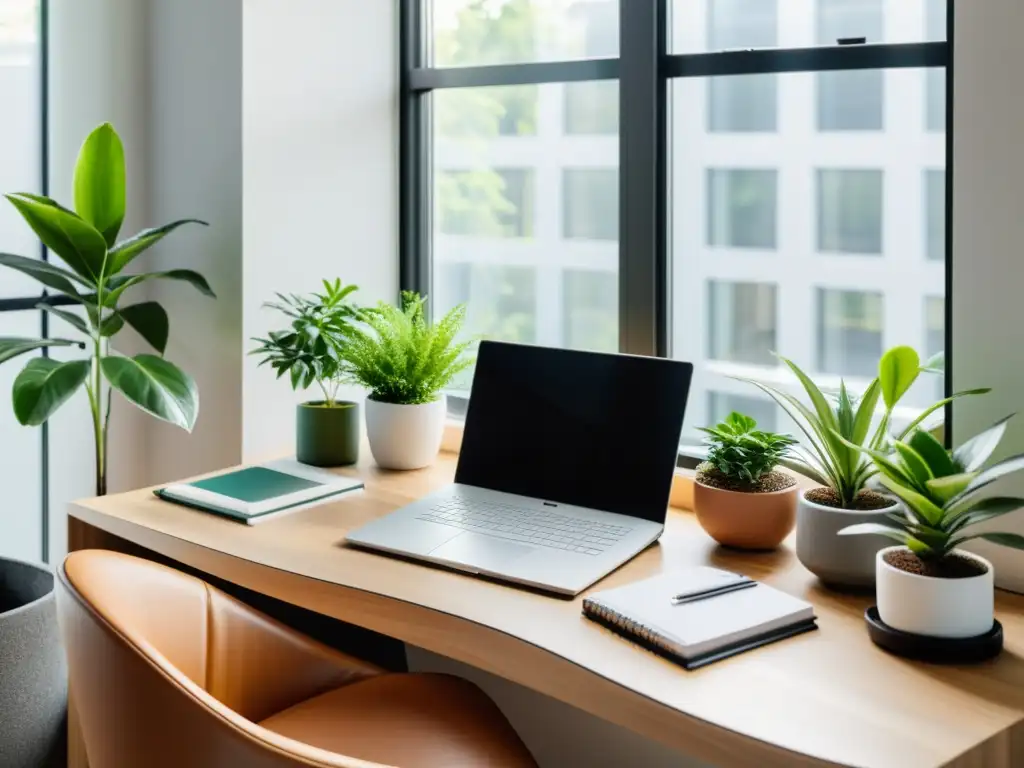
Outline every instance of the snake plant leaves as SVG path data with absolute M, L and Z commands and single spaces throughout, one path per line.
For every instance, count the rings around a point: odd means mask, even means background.
M 87 288 L 92 286 L 77 275 L 48 262 L 12 254 L 0 253 L 0 266 L 5 266 L 16 270 L 33 278 L 47 287 L 62 293 L 75 297 L 79 296 L 75 282 Z
M 74 346 L 85 347 L 81 342 L 63 339 L 39 339 L 0 337 L 0 364 L 26 353 L 43 348 Z
M 37 358 L 30 361 L 15 380 L 13 388 L 13 405 L 16 418 L 23 425 L 37 426 L 43 423 L 82 386 L 89 374 L 92 361 L 82 360 L 62 363 L 48 358 Z
M 925 462 L 934 478 L 940 478 L 957 474 L 959 470 L 941 442 L 934 436 L 928 432 L 917 430 L 910 436 L 908 444 Z
M 7 194 L 7 198 L 15 207 L 44 244 L 70 266 L 72 270 L 92 284 L 99 280 L 107 253 L 107 244 L 102 234 L 90 224 L 58 205 L 39 202 L 42 198 L 20 194 Z
M 1011 414 L 968 441 L 954 451 L 953 458 L 966 472 L 972 472 L 978 470 L 989 459 L 1000 443 L 1006 431 L 1008 422 L 1015 414 Z
M 882 396 L 887 408 L 891 411 L 902 397 L 910 388 L 918 377 L 921 368 L 919 355 L 914 349 L 908 346 L 899 346 L 890 349 L 883 355 L 879 363 L 879 379 L 881 387 Z
M 126 203 L 126 174 L 124 148 L 118 135 L 110 123 L 104 123 L 92 131 L 83 144 L 78 155 L 74 176 L 74 197 L 76 210 L 81 219 L 90 224 L 102 235 L 107 246 L 114 245 L 125 215 Z
M 191 432 L 198 416 L 199 396 L 195 381 L 178 367 L 160 357 L 144 354 L 133 357 L 112 356 L 103 358 L 101 365 L 103 374 L 112 386 L 138 407 L 154 416 Z
M 964 490 L 949 502 L 949 506 L 956 506 L 978 491 L 1001 479 L 1024 469 L 1024 454 L 1019 454 L 1008 458 L 979 473 Z
M 977 473 L 960 473 L 943 477 L 935 478 L 926 482 L 929 497 L 941 505 L 946 505 L 964 491 L 976 477 Z
M 151 301 L 128 306 L 117 310 L 120 317 L 162 355 L 165 351 L 169 335 L 169 318 L 165 309 L 157 302 Z
M 144 230 L 133 237 L 118 244 L 110 249 L 108 259 L 108 266 L 107 270 L 110 275 L 115 275 L 122 271 L 125 267 L 139 255 L 181 226 L 192 223 L 208 226 L 207 222 L 196 219 L 184 219 L 156 228 Z

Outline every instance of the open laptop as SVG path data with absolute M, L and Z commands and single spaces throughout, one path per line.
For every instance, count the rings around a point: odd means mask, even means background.
M 574 351 L 486 341 L 480 347 L 454 483 L 347 534 L 348 543 L 566 595 L 574 596 L 643 550 L 662 534 L 691 378 L 692 364 L 665 359 Z

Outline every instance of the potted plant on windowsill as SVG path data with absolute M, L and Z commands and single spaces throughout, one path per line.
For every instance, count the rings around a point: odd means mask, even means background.
M 67 303 L 61 308 L 48 296 L 36 306 L 82 334 L 83 341 L 61 338 L 0 338 L 0 363 L 41 349 L 65 347 L 88 350 L 84 359 L 61 360 L 33 355 L 13 383 L 13 413 L 22 425 L 41 426 L 80 389 L 85 388 L 91 412 L 95 465 L 95 494 L 104 495 L 107 489 L 109 423 L 113 390 L 150 415 L 191 431 L 198 415 L 198 390 L 192 378 L 162 357 L 169 337 L 169 316 L 157 301 L 123 302 L 132 287 L 154 278 L 185 281 L 207 296 L 214 295 L 205 279 L 196 272 L 181 269 L 126 275 L 125 271 L 137 257 L 177 228 L 194 220 L 180 220 L 117 242 L 126 208 L 126 177 L 123 145 L 113 127 L 105 123 L 94 130 L 83 143 L 74 172 L 74 211 L 47 197 L 24 192 L 5 195 L 59 263 L 0 252 L 0 265 L 35 278 L 44 289 L 60 295 Z M 66 704 L 66 675 L 56 620 L 52 569 L 0 557 L 0 762 L 4 765 L 63 765 L 63 723 Z M 126 357 L 111 349 L 110 341 L 129 325 L 158 353 Z
M 950 453 L 929 433 L 916 429 L 904 440 L 895 442 L 893 455 L 860 447 L 859 451 L 870 456 L 881 477 L 882 484 L 904 502 L 904 510 L 873 523 L 858 524 L 839 531 L 842 536 L 884 536 L 901 544 L 876 553 L 876 586 L 879 617 L 888 627 L 911 634 L 948 638 L 978 637 L 990 631 L 994 623 L 994 569 L 987 560 L 958 548 L 965 542 L 978 538 L 1017 549 L 1024 549 L 1024 535 L 974 531 L 970 528 L 1024 507 L 1024 499 L 1007 497 L 977 498 L 990 484 L 1024 469 L 1024 455 L 1017 455 L 982 470 L 1004 435 L 1009 416 Z
M 884 451 L 894 409 L 922 372 L 932 372 L 939 366 L 937 361 L 922 366 L 918 354 L 910 347 L 896 347 L 887 351 L 880 360 L 878 376 L 872 380 L 857 402 L 842 381 L 834 405 L 798 366 L 786 358 L 779 358 L 795 374 L 811 403 L 809 407 L 792 395 L 758 381 L 745 379 L 771 396 L 799 426 L 806 439 L 806 446 L 794 447 L 784 464 L 819 483 L 819 487 L 809 489 L 798 495 L 796 554 L 801 563 L 828 585 L 840 587 L 871 587 L 875 580 L 875 554 L 888 543 L 883 536 L 865 536 L 854 540 L 837 538 L 838 531 L 853 525 L 879 522 L 898 512 L 899 501 L 866 487 L 877 472 L 871 461 L 854 446 Z M 925 409 L 896 439 L 903 440 L 931 415 L 955 398 L 989 391 L 974 390 L 955 394 Z M 880 399 L 884 405 L 882 416 L 872 428 Z
M 795 523 L 797 485 L 795 477 L 775 469 L 795 442 L 793 437 L 756 430 L 756 420 L 733 411 L 722 424 L 700 430 L 707 433 L 708 459 L 698 467 L 694 486 L 694 506 L 698 520 L 706 532 L 722 545 L 744 549 L 765 550 L 775 549 L 792 530 Z
M 470 367 L 474 361 L 467 354 L 469 343 L 455 341 L 465 319 L 465 308 L 462 304 L 454 308 L 435 324 L 428 320 L 424 298 L 413 292 L 402 292 L 401 308 L 383 303 L 366 315 L 364 325 L 356 328 L 348 335 L 342 354 L 348 376 L 370 391 L 366 403 L 366 424 L 371 451 L 377 464 L 383 468 L 406 470 L 431 465 L 440 449 L 446 415 L 446 402 L 442 391 L 456 375 Z
M 264 305 L 280 312 L 291 319 L 290 328 L 270 332 L 267 338 L 254 338 L 259 345 L 249 353 L 263 358 L 258 365 L 270 365 L 277 373 L 278 379 L 288 373 L 293 390 L 307 389 L 316 383 L 324 398 L 299 404 L 296 413 L 296 458 L 302 463 L 323 467 L 349 465 L 357 462 L 361 435 L 358 403 L 337 399 L 338 390 L 345 378 L 341 356 L 347 335 L 352 331 L 353 324 L 363 318 L 365 312 L 349 302 L 348 298 L 358 286 L 343 286 L 340 280 L 323 281 L 324 292 L 306 296 L 277 294 L 279 301 Z

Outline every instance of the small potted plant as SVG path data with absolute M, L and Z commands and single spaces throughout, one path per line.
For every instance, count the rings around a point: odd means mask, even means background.
M 446 400 L 442 391 L 454 377 L 471 366 L 474 361 L 466 354 L 470 343 L 455 341 L 465 319 L 465 306 L 456 306 L 435 324 L 429 321 L 424 298 L 413 292 L 402 292 L 401 308 L 382 303 L 364 318 L 364 324 L 352 330 L 342 351 L 348 376 L 370 391 L 366 404 L 366 424 L 371 451 L 377 464 L 388 469 L 415 469 L 427 466 L 433 462 L 440 448 L 446 415 Z
M 782 462 L 820 484 L 798 496 L 796 553 L 800 562 L 827 584 L 840 587 L 871 587 L 875 580 L 875 554 L 888 543 L 882 536 L 865 536 L 854 541 L 836 538 L 839 531 L 852 525 L 878 522 L 898 512 L 899 502 L 866 486 L 877 473 L 871 461 L 859 451 L 860 446 L 882 452 L 888 442 L 893 410 L 921 373 L 938 371 L 938 358 L 922 366 L 919 356 L 910 346 L 890 348 L 880 360 L 878 373 L 857 401 L 842 380 L 836 397 L 832 403 L 803 371 L 789 359 L 780 358 L 795 374 L 811 402 L 810 408 L 792 395 L 758 381 L 746 380 L 766 392 L 794 419 L 806 438 L 806 445 L 792 448 L 793 457 Z M 974 390 L 955 394 L 926 409 L 901 432 L 897 439 L 902 441 L 931 415 L 956 397 L 989 391 Z M 880 399 L 884 406 L 880 419 L 874 422 Z
M 694 496 L 695 513 L 704 530 L 720 544 L 744 549 L 767 550 L 776 548 L 794 528 L 797 486 L 795 477 L 775 469 L 796 441 L 792 437 L 756 430 L 756 421 L 748 416 L 733 412 L 721 423 L 714 427 L 700 429 L 707 434 L 708 459 L 697 468 Z
M 259 345 L 249 353 L 263 357 L 259 365 L 269 364 L 277 373 L 278 379 L 288 373 L 293 390 L 307 389 L 315 383 L 322 394 L 322 399 L 298 404 L 296 412 L 296 457 L 302 463 L 323 467 L 350 465 L 358 461 L 360 435 L 359 407 L 357 403 L 337 399 L 338 388 L 345 380 L 341 354 L 347 336 L 365 312 L 349 302 L 349 296 L 358 289 L 356 285 L 343 286 L 340 280 L 323 281 L 323 292 L 306 296 L 278 294 L 278 301 L 264 305 L 290 317 L 290 326 L 284 330 L 270 332 L 267 338 L 254 338 Z
M 1024 507 L 1024 499 L 1003 497 L 978 498 L 979 493 L 998 480 L 1024 469 L 1024 455 L 1017 455 L 982 470 L 1004 435 L 1009 417 L 968 441 L 950 455 L 939 441 L 923 430 L 914 430 L 905 441 L 896 441 L 893 455 L 861 448 L 874 462 L 884 486 L 904 502 L 903 512 L 886 515 L 884 520 L 852 526 L 839 531 L 842 536 L 881 535 L 901 544 L 883 549 L 876 554 L 877 604 L 880 619 L 890 628 L 913 634 L 947 638 L 977 637 L 990 631 L 994 618 L 994 576 L 991 562 L 958 548 L 970 539 L 981 539 L 1017 549 L 1024 549 L 1024 535 L 971 530 L 975 526 Z

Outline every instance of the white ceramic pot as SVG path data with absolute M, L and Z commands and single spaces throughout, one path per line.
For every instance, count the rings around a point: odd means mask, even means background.
M 906 548 L 897 546 L 884 548 L 876 554 L 876 591 L 879 616 L 886 625 L 901 631 L 921 635 L 949 638 L 967 638 L 982 635 L 991 630 L 994 619 L 994 571 L 990 562 L 974 554 L 956 549 L 957 554 L 971 559 L 985 567 L 985 574 L 959 579 L 934 578 L 909 573 L 889 565 L 884 559 L 886 553 Z
M 845 510 L 821 505 L 807 499 L 805 490 L 799 495 L 796 524 L 796 554 L 801 563 L 827 585 L 846 588 L 869 588 L 875 584 L 876 553 L 892 541 L 879 535 L 839 536 L 839 531 L 852 525 L 882 522 L 887 514 L 898 512 L 900 507 L 898 502 L 887 508 L 871 511 Z
M 367 433 L 372 454 L 378 466 L 388 469 L 408 470 L 426 467 L 433 463 L 440 449 L 447 412 L 445 395 L 441 395 L 438 399 L 430 403 L 411 405 L 384 403 L 367 398 L 365 406 Z

